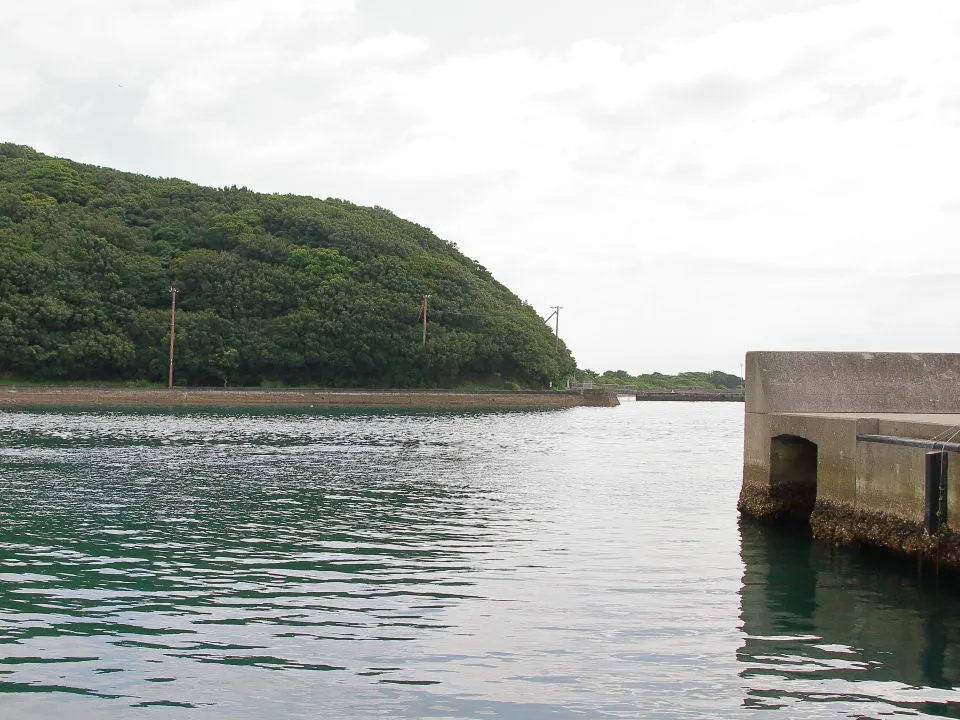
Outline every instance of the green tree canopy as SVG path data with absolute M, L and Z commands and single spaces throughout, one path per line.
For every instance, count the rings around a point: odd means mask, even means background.
M 342 200 L 256 193 L 244 188 L 207 188 L 176 179 L 158 179 L 49 157 L 22 145 L 0 143 L 0 373 L 13 377 L 55 380 L 163 380 L 166 375 L 171 285 L 178 288 L 176 378 L 190 385 L 279 383 L 336 386 L 452 386 L 468 382 L 507 383 L 540 388 L 574 373 L 575 361 L 562 341 L 557 349 L 550 330 L 536 312 L 493 278 L 485 268 L 425 228 L 378 207 L 362 207 Z M 418 310 L 424 294 L 431 295 L 427 345 L 422 345 Z

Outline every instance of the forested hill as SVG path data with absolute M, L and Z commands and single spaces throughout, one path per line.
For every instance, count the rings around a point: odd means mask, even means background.
M 426 229 L 379 207 L 361 207 L 341 200 L 262 194 L 242 188 L 207 188 L 176 179 L 157 179 L 46 156 L 24 146 L 0 143 L 0 375 L 10 378 L 61 380 L 166 380 L 171 285 L 177 287 L 176 374 L 178 383 L 193 385 L 292 385 L 408 387 L 511 382 L 536 388 L 574 373 L 575 363 L 562 341 L 557 351 L 553 334 L 536 312 L 494 279 L 487 270 Z M 427 343 L 422 345 L 419 311 L 423 295 L 431 295 Z

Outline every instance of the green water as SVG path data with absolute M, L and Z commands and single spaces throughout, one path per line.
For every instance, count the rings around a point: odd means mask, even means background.
M 742 405 L 709 403 L 627 403 L 619 408 L 583 408 L 551 413 L 461 414 L 179 414 L 0 413 L 0 717 L 154 718 L 544 718 L 819 717 L 960 716 L 960 596 L 918 582 L 912 570 L 819 547 L 807 539 L 739 523 L 735 509 L 741 462 Z

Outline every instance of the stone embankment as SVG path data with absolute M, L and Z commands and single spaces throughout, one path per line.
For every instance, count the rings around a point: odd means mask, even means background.
M 620 404 L 615 396 L 592 390 L 561 392 L 414 390 L 360 390 L 300 389 L 278 390 L 240 389 L 152 389 L 22 386 L 0 388 L 0 409 L 55 408 L 96 409 L 136 409 L 221 408 L 254 409 L 285 408 L 306 410 L 330 408 L 441 410 L 550 410 L 580 406 L 611 407 Z

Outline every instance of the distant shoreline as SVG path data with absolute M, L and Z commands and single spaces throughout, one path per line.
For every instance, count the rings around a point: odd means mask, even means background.
M 713 390 L 701 389 L 699 390 L 637 390 L 635 397 L 637 401 L 666 401 L 709 402 L 744 402 L 744 390 Z
M 90 388 L 42 386 L 10 386 L 0 388 L 0 410 L 39 408 L 114 409 L 234 408 L 239 409 L 291 408 L 304 410 L 330 408 L 361 409 L 484 410 L 548 410 L 581 406 L 612 407 L 619 404 L 616 396 L 599 391 L 495 391 L 300 389 L 292 390 L 234 389 L 194 389 Z

